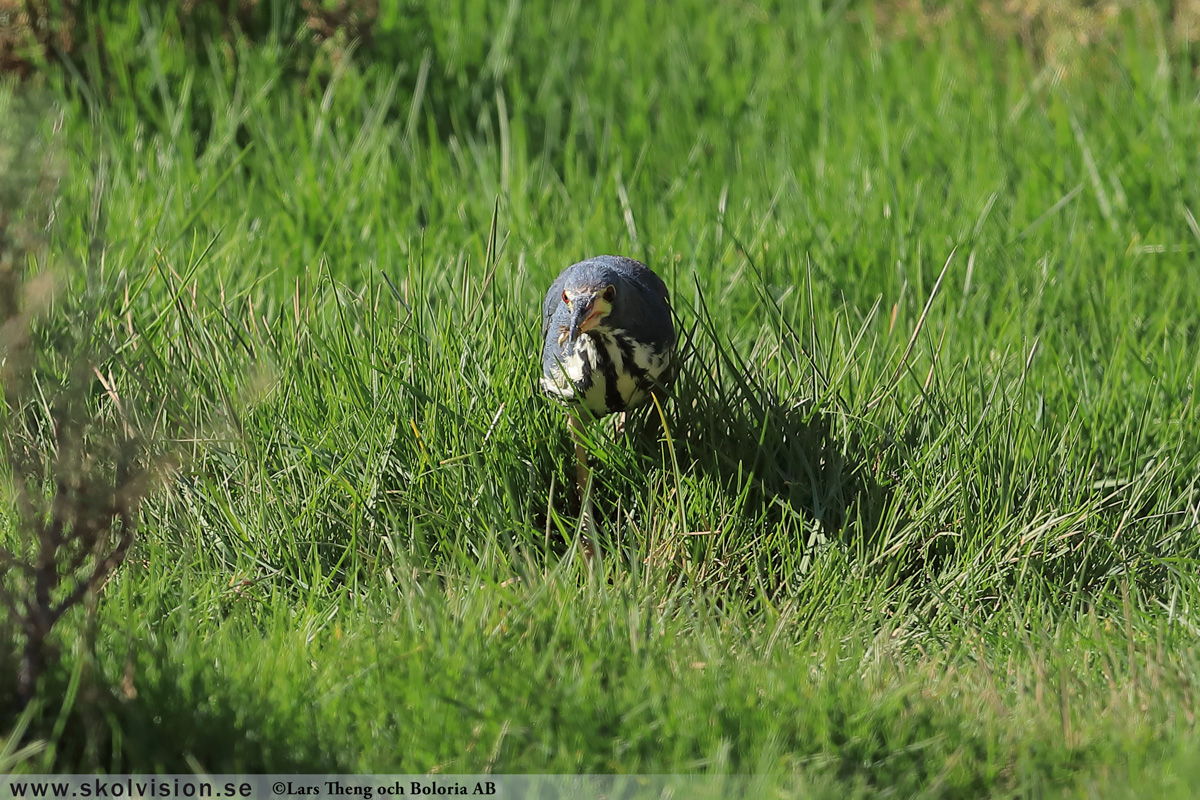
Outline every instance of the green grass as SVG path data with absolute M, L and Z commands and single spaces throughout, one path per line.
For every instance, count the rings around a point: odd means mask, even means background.
M 60 105 L 58 206 L 45 267 L 64 274 L 62 310 L 90 306 L 120 395 L 177 408 L 192 431 L 178 477 L 145 508 L 138 544 L 98 605 L 94 655 L 87 655 L 82 611 L 64 622 L 61 661 L 47 674 L 25 738 L 46 745 L 18 766 L 28 771 L 755 772 L 777 796 L 1186 796 L 1200 773 L 1196 718 L 1200 533 L 1200 109 L 1193 51 L 1171 48 L 1166 16 L 1146 10 L 1123 17 L 1115 35 L 1063 72 L 965 14 L 921 42 L 876 29 L 862 9 L 692 3 L 435 4 L 412 14 L 421 35 L 306 54 L 287 14 L 264 41 L 183 38 L 152 11 L 105 11 L 107 52 L 2 93 L 0 114 L 38 86 Z M 579 555 L 565 414 L 536 394 L 540 297 L 559 269 L 587 255 L 612 252 L 643 259 L 667 280 L 684 337 L 684 374 L 664 411 L 669 441 L 648 414 L 626 434 L 593 428 L 602 560 L 589 568 Z

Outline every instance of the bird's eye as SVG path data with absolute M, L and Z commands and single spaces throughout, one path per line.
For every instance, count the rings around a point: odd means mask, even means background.
M 566 292 L 565 290 L 562 295 L 562 300 L 565 305 L 569 306 L 570 302 Z
M 603 299 L 607 302 L 611 304 L 615 298 L 615 286 L 609 285 L 605 290 L 603 294 Z

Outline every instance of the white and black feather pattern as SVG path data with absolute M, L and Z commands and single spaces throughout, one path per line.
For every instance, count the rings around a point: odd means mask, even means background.
M 570 266 L 554 281 L 543 303 L 543 374 L 540 384 L 546 393 L 563 402 L 584 407 L 597 416 L 635 408 L 648 402 L 653 392 L 668 389 L 674 377 L 675 333 L 665 285 L 658 276 L 639 262 L 615 256 L 601 256 Z M 591 330 L 578 336 L 574 342 L 569 341 L 570 311 L 562 300 L 564 290 L 573 294 L 602 292 L 607 285 L 617 288 L 611 309 Z

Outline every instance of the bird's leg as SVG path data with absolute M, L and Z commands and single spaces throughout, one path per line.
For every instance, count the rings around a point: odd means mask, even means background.
M 569 425 L 575 451 L 577 488 L 580 501 L 581 529 L 581 545 L 585 558 L 590 561 L 593 552 L 592 537 L 595 528 L 591 495 L 591 475 L 587 462 L 587 452 L 583 442 L 584 422 L 577 414 L 571 413 Z
M 627 412 L 622 411 L 614 415 L 614 432 L 618 437 L 625 432 L 627 417 Z

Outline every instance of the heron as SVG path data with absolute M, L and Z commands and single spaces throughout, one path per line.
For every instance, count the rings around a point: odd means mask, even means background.
M 642 262 L 622 256 L 604 255 L 587 258 L 564 269 L 552 283 L 543 301 L 541 390 L 568 407 L 576 461 L 576 480 L 585 527 L 589 533 L 593 525 L 590 492 L 591 479 L 583 437 L 586 421 L 639 408 L 669 390 L 676 374 L 676 335 L 667 287 L 661 278 Z M 585 536 L 585 552 L 590 552 L 590 543 Z

